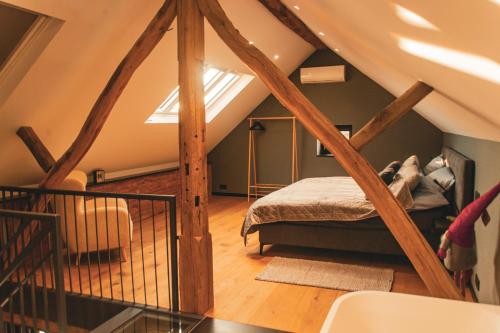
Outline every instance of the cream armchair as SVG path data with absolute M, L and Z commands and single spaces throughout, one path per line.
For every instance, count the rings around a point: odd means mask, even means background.
M 79 264 L 79 260 L 82 253 L 115 249 L 120 249 L 121 260 L 126 261 L 128 249 L 131 245 L 133 230 L 133 223 L 130 217 L 126 201 L 122 199 L 107 198 L 99 198 L 87 200 L 82 196 L 70 196 L 56 195 L 56 200 L 55 205 L 56 211 L 61 217 L 61 227 L 62 237 L 71 254 L 77 253 L 77 264 Z M 72 171 L 63 182 L 59 188 L 64 190 L 85 191 L 87 182 L 87 177 L 85 173 L 81 171 Z

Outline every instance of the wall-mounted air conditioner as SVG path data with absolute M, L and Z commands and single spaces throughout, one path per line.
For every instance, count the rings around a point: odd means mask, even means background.
M 300 79 L 302 84 L 328 83 L 337 82 L 346 82 L 345 73 L 345 65 L 337 65 L 335 66 L 313 67 L 300 68 Z

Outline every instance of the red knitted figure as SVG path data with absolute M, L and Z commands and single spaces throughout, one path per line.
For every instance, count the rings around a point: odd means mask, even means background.
M 465 285 L 470 277 L 472 272 L 471 270 L 476 263 L 477 260 L 474 246 L 475 242 L 474 223 L 478 220 L 481 215 L 485 214 L 487 208 L 500 192 L 500 181 L 497 185 L 465 207 L 450 226 L 441 239 L 441 244 L 437 255 L 442 259 L 444 259 L 444 263 L 447 268 L 455 273 L 455 281 L 464 294 Z

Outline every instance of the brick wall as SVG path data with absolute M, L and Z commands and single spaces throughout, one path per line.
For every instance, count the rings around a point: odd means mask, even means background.
M 138 176 L 133 176 L 117 180 L 113 180 L 99 184 L 87 185 L 87 191 L 120 193 L 145 194 L 175 195 L 179 198 L 180 191 L 179 174 L 179 169 L 174 169 Z M 138 200 L 130 200 L 128 203 L 130 212 L 133 220 L 137 220 L 139 216 L 144 219 L 152 216 L 153 207 L 150 201 L 140 203 L 140 208 Z M 154 213 L 159 214 L 165 211 L 165 205 L 160 202 L 156 202 L 154 206 Z M 208 170 L 208 175 L 209 195 L 211 192 L 211 183 L 212 175 L 211 168 L 209 165 Z M 179 199 L 177 199 L 177 208 L 179 208 Z

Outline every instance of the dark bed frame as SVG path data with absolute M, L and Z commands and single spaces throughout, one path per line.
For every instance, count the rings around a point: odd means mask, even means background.
M 334 222 L 294 222 L 284 221 L 256 226 L 259 233 L 260 253 L 262 256 L 264 245 L 278 244 L 295 246 L 363 252 L 400 255 L 404 254 L 401 248 L 380 217 L 373 217 L 357 223 Z M 444 147 L 442 152 L 456 178 L 455 186 L 449 196 L 450 206 L 421 211 L 412 212 L 409 214 L 431 246 L 436 250 L 439 243 L 439 238 L 447 226 L 445 218 L 448 215 L 455 215 L 474 199 L 474 185 L 475 165 L 474 161 L 448 147 Z

